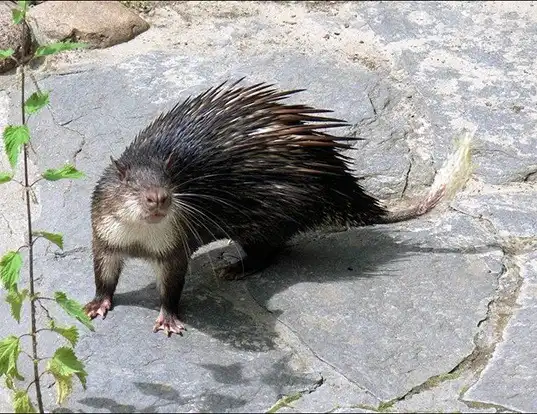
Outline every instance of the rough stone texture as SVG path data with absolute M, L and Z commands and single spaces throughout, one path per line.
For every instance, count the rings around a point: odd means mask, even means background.
M 12 48 L 15 52 L 15 57 L 19 57 L 23 46 L 22 29 L 22 25 L 14 25 L 12 21 L 12 15 L 11 10 L 17 6 L 13 3 L 8 1 L 0 1 L 0 50 L 6 50 Z M 8 71 L 16 66 L 16 62 L 12 59 L 0 59 L 0 74 Z M 28 38 L 25 45 L 26 51 L 28 51 L 30 47 L 30 42 Z
M 340 133 L 366 137 L 351 154 L 368 191 L 394 201 L 422 193 L 449 152 L 462 126 L 476 127 L 476 170 L 470 182 L 448 207 L 445 203 L 422 220 L 327 235 L 319 232 L 298 237 L 270 268 L 239 283 L 218 281 L 212 274 L 222 252 L 233 256 L 234 246 L 221 243 L 203 249 L 193 261 L 181 307 L 188 330 L 184 336 L 167 339 L 150 331 L 159 309 L 154 277 L 146 262 L 130 262 L 120 282 L 115 308 L 104 321 L 95 320 L 96 332 L 83 332 L 77 350 L 89 372 L 87 393 L 78 386 L 63 411 L 108 412 L 153 411 L 265 412 L 284 396 L 298 395 L 279 412 L 454 412 L 488 412 L 535 411 L 535 402 L 528 390 L 537 389 L 534 363 L 535 290 L 537 213 L 535 209 L 535 64 L 531 62 L 537 30 L 535 8 L 531 3 L 386 2 L 208 3 L 179 2 L 155 6 L 150 29 L 129 42 L 106 49 L 78 52 L 49 58 L 37 76 L 42 89 L 52 90 L 51 107 L 30 120 L 37 157 L 31 156 L 33 173 L 72 160 L 89 178 L 76 182 L 39 183 L 36 227 L 65 233 L 65 252 L 38 243 L 36 252 L 40 291 L 63 290 L 83 303 L 93 295 L 89 213 L 89 195 L 110 155 L 117 156 L 140 128 L 177 101 L 228 78 L 247 76 L 248 82 L 267 81 L 284 88 L 308 88 L 292 99 L 330 109 L 353 125 Z M 0 240 L 2 249 L 19 242 L 24 224 L 18 213 L 14 187 L 0 186 L 11 228 Z M 0 124 L 18 120 L 14 76 L 0 78 Z M 0 337 L 25 330 L 6 317 L 0 325 Z M 40 352 L 49 354 L 57 344 L 57 337 L 45 337 Z M 45 389 L 47 406 L 53 407 L 54 387 Z M 0 410 L 4 410 L 5 393 L 0 392 Z M 0 303 L 0 315 L 8 315 L 5 303 Z
M 427 108 L 427 123 L 432 123 L 436 134 L 447 136 L 463 125 L 477 128 L 478 142 L 475 162 L 478 166 L 477 173 L 484 181 L 494 184 L 523 180 L 529 173 L 535 172 L 537 152 L 535 143 L 536 99 L 536 87 L 534 79 L 537 73 L 532 50 L 536 34 L 537 13 L 533 2 L 505 2 L 469 4 L 460 2 L 436 2 L 428 4 L 421 2 L 385 2 L 378 6 L 364 8 L 366 19 L 385 47 L 397 56 L 406 73 L 418 87 Z M 432 152 L 436 153 L 443 140 L 433 140 Z
M 29 21 L 37 41 L 42 44 L 69 39 L 88 43 L 92 46 L 98 48 L 105 48 L 130 40 L 149 28 L 148 23 L 117 1 L 47 1 L 32 8 L 29 17 Z
M 537 408 L 537 401 L 535 391 L 537 387 L 537 368 L 535 364 L 537 357 L 537 350 L 535 346 L 537 339 L 537 332 L 535 328 L 537 317 L 537 254 L 535 252 L 520 257 L 521 275 L 523 282 L 516 304 L 516 309 L 512 318 L 506 328 L 503 337 L 503 342 L 498 346 L 494 355 L 478 382 L 466 392 L 464 399 L 485 403 L 498 405 L 521 412 L 535 412 Z

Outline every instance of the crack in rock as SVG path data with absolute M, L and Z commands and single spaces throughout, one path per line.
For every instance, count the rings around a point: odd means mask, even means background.
M 63 122 L 58 122 L 52 110 L 50 112 L 53 122 L 58 126 L 76 134 L 81 138 L 81 141 L 71 157 L 72 161 L 72 164 L 76 166 L 76 160 L 77 156 L 81 153 L 86 143 L 86 138 L 84 134 L 77 130 L 66 126 L 67 125 L 80 119 L 86 115 L 80 115 L 79 117 Z
M 523 179 L 523 182 L 533 182 L 537 181 L 537 169 L 535 169 L 526 174 Z
M 487 311 L 485 317 L 477 322 L 479 329 L 474 338 L 475 347 L 471 353 L 465 357 L 450 371 L 429 378 L 421 384 L 414 387 L 403 395 L 381 403 L 378 407 L 373 408 L 377 411 L 385 411 L 398 403 L 424 391 L 432 389 L 444 382 L 454 380 L 464 374 L 470 374 L 472 378 L 471 383 L 466 385 L 461 391 L 458 400 L 473 409 L 478 405 L 482 408 L 496 408 L 510 412 L 517 412 L 504 407 L 464 399 L 464 394 L 478 381 L 481 374 L 491 360 L 496 348 L 503 340 L 503 333 L 516 308 L 516 302 L 522 286 L 523 280 L 520 271 L 519 259 L 517 255 L 520 251 L 520 246 L 535 245 L 537 241 L 522 241 L 516 240 L 504 240 L 497 245 L 502 251 L 503 255 L 502 264 L 502 269 L 498 277 L 498 287 L 493 297 L 487 305 Z M 473 217 L 479 220 L 489 220 L 482 217 Z
M 300 390 L 296 392 L 285 395 L 279 396 L 278 400 L 266 413 L 275 413 L 280 409 L 284 407 L 288 407 L 290 403 L 298 400 L 305 395 L 315 392 L 318 388 L 324 384 L 324 378 L 320 374 L 320 378 L 311 386 L 303 390 Z
M 53 252 L 55 260 L 79 253 L 85 252 L 89 251 L 87 247 L 78 247 L 69 250 L 63 251 L 55 251 Z
M 380 398 L 376 396 L 373 392 L 369 390 L 346 375 L 335 366 L 316 353 L 302 338 L 293 328 L 277 317 L 268 309 L 260 303 L 251 293 L 246 285 L 244 285 L 243 290 L 244 296 L 248 296 L 249 301 L 243 301 L 241 304 L 242 311 L 247 312 L 250 316 L 255 317 L 263 323 L 272 323 L 277 322 L 289 332 L 302 348 L 308 351 L 315 359 L 328 367 L 334 372 L 356 387 L 380 402 Z M 286 345 L 293 349 L 299 354 L 301 350 L 280 336 L 280 339 L 284 341 Z M 219 292 L 218 294 L 227 300 L 231 300 L 236 303 L 230 295 L 228 295 L 224 292 Z M 254 306 L 248 306 L 246 302 L 250 302 L 250 304 Z M 255 306 L 258 311 L 251 309 Z M 233 293 L 237 293 L 236 288 Z M 250 312 L 246 307 L 250 308 Z
M 483 371 L 492 357 L 498 345 L 502 342 L 505 329 L 517 306 L 517 301 L 523 282 L 520 270 L 519 258 L 510 251 L 509 246 L 502 248 L 504 253 L 503 266 L 503 270 L 498 280 L 498 289 L 494 298 L 488 303 L 486 316 L 483 320 L 479 321 L 478 326 L 482 328 L 476 337 L 476 347 L 474 351 L 468 359 L 468 365 L 474 372 L 474 379 L 473 383 L 468 385 L 460 394 L 459 400 L 471 407 L 470 403 L 476 403 L 464 400 L 464 395 L 471 386 L 475 385 Z
M 412 152 L 411 154 L 410 148 L 408 148 L 409 162 L 408 168 L 405 175 L 404 183 L 403 190 L 402 188 L 400 199 L 404 198 L 404 196 L 408 187 L 409 183 L 410 176 L 412 169 L 414 160 L 413 159 Z
M 482 214 L 478 215 L 474 215 L 451 205 L 449 205 L 449 209 L 472 218 L 476 220 L 485 227 L 486 230 L 493 234 L 493 235 L 497 241 L 497 247 L 501 248 L 502 243 L 498 235 L 498 232 L 492 221 L 483 215 Z
M 346 375 L 342 372 L 334 365 L 322 357 L 313 350 L 308 344 L 304 342 L 300 335 L 293 329 L 288 325 L 275 316 L 274 319 L 284 326 L 297 338 L 301 345 L 308 349 L 311 354 L 319 361 L 327 366 L 350 383 L 354 385 L 377 400 L 381 400 L 374 393 Z M 271 313 L 268 309 L 267 312 Z
M 521 412 L 499 405 L 500 404 L 485 403 L 474 401 L 460 401 L 465 403 L 469 408 L 478 409 L 494 409 L 498 412 L 517 413 Z
M 15 233 L 9 221 L 5 216 L 4 214 L 0 212 L 0 216 L 5 222 L 11 236 Z

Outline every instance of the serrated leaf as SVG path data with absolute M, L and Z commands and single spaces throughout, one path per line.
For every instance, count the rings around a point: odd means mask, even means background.
M 11 48 L 10 49 L 4 50 L 0 50 L 0 59 L 4 59 L 8 58 L 13 55 L 15 51 Z
M 11 172 L 0 172 L 0 184 L 2 184 L 11 181 L 11 180 L 13 177 L 13 173 Z
M 20 24 L 20 22 L 24 19 L 25 15 L 25 11 L 18 9 L 12 9 L 12 20 L 14 24 Z
M 73 387 L 72 382 L 72 376 L 68 376 L 54 375 L 55 381 L 55 386 L 57 394 L 56 403 L 59 405 L 63 404 L 63 403 L 72 391 Z
M 68 42 L 58 42 L 38 47 L 34 54 L 35 57 L 39 57 L 43 56 L 50 55 L 64 51 L 67 51 L 86 47 L 88 45 L 84 43 Z
M 59 347 L 47 365 L 47 371 L 53 375 L 56 381 L 57 391 L 57 401 L 60 405 L 72 391 L 72 376 L 76 375 L 79 379 L 84 389 L 86 388 L 86 380 L 87 374 L 82 363 L 77 358 L 72 348 L 66 347 Z
M 65 293 L 57 291 L 54 294 L 55 301 L 70 315 L 86 326 L 86 327 L 92 331 L 94 330 L 91 320 L 85 313 L 82 305 L 72 299 L 68 299 Z
M 42 231 L 37 231 L 33 232 L 34 237 L 35 236 L 40 236 L 44 238 L 58 246 L 59 248 L 63 250 L 63 238 L 62 234 L 58 233 L 53 233 Z
M 18 337 L 11 335 L 1 341 L 0 342 L 0 375 L 6 375 L 10 377 L 14 377 L 21 380 L 25 379 L 19 374 L 17 367 L 17 363 L 18 357 L 21 351 L 20 348 L 20 342 Z
M 6 290 L 12 290 L 16 285 L 19 279 L 20 271 L 22 264 L 22 257 L 19 252 L 14 251 L 10 251 L 4 255 L 0 261 L 0 277 L 4 286 Z
M 53 331 L 61 335 L 70 342 L 73 347 L 75 347 L 78 341 L 79 337 L 78 329 L 74 326 L 66 327 L 61 327 L 55 326 L 52 322 L 49 328 Z
M 25 108 L 26 113 L 31 114 L 35 113 L 45 106 L 49 103 L 49 92 L 34 92 L 26 101 L 24 105 L 24 110 Z
M 28 126 L 24 125 L 12 126 L 14 125 L 8 125 L 4 130 L 3 136 L 4 142 L 5 151 L 10 163 L 12 168 L 14 168 L 17 162 L 21 147 L 23 145 L 29 142 L 30 138 L 30 134 Z
M 44 178 L 50 181 L 54 181 L 62 179 L 74 179 L 83 178 L 84 174 L 76 169 L 73 165 L 67 164 L 59 169 L 48 169 L 42 174 L 43 178 Z
M 11 289 L 8 293 L 6 297 L 6 302 L 10 305 L 11 309 L 11 313 L 14 319 L 20 324 L 20 316 L 21 312 L 22 304 L 27 294 L 26 290 L 19 292 L 15 289 Z
M 29 396 L 26 390 L 19 390 L 15 392 L 13 404 L 14 412 L 17 413 L 35 413 L 36 411 L 32 404 Z

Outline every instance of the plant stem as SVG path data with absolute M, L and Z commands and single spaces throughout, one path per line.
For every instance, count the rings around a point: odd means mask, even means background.
M 34 265 L 33 253 L 31 204 L 30 195 L 31 187 L 29 182 L 28 159 L 28 143 L 23 146 L 24 158 L 24 180 L 27 217 L 27 231 L 28 229 L 27 241 L 29 252 L 29 275 L 30 293 L 31 323 L 32 349 L 34 377 L 34 381 L 39 412 L 44 413 L 40 382 L 39 367 L 39 359 L 37 349 L 36 305 L 35 303 L 34 274 L 33 263 Z M 24 59 L 26 39 L 28 34 L 28 28 L 25 20 L 22 21 L 23 41 L 22 52 L 23 62 L 21 66 L 21 108 L 22 124 L 26 126 L 26 116 L 24 107 L 25 99 L 25 63 Z

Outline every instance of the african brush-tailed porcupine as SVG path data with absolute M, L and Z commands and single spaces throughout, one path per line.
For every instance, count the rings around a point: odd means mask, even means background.
M 263 83 L 248 87 L 238 87 L 240 81 L 229 86 L 224 83 L 193 98 L 189 98 L 161 116 L 140 133 L 119 158 L 110 164 L 97 184 L 92 197 L 93 250 L 96 293 L 94 299 L 85 306 L 89 317 L 104 316 L 110 308 L 125 257 L 138 257 L 150 260 L 154 265 L 160 285 L 161 311 L 153 330 L 180 333 L 184 328 L 178 317 L 178 307 L 191 254 L 201 246 L 215 240 L 228 238 L 239 244 L 247 255 L 243 260 L 226 268 L 222 274 L 227 278 L 260 270 L 266 266 L 287 240 L 297 233 L 325 225 L 358 226 L 399 221 L 415 217 L 431 210 L 442 196 L 442 187 L 413 208 L 397 213 L 389 212 L 373 197 L 365 193 L 348 169 L 346 157 L 339 150 L 351 148 L 347 142 L 358 138 L 336 137 L 319 130 L 348 125 L 341 120 L 318 115 L 330 111 L 299 105 L 284 105 L 280 101 L 301 90 L 278 91 Z

